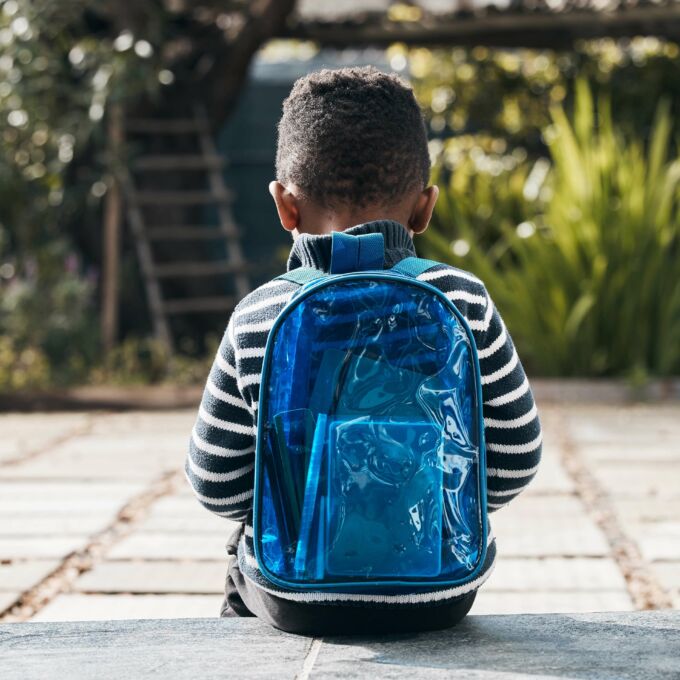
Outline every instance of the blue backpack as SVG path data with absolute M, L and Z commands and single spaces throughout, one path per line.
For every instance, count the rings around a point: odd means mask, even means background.
M 384 247 L 382 234 L 355 236 L 337 232 L 333 234 L 331 274 L 301 267 L 280 277 L 303 285 L 280 313 L 270 331 L 263 364 L 259 406 L 254 499 L 254 548 L 260 572 L 271 582 L 286 589 L 395 593 L 422 587 L 462 585 L 474 579 L 483 566 L 487 541 L 486 474 L 480 375 L 475 343 L 466 321 L 444 293 L 416 277 L 439 263 L 410 256 L 388 270 L 383 270 Z

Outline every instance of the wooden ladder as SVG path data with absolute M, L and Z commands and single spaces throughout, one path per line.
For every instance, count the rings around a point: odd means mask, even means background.
M 132 162 L 131 169 L 123 173 L 122 184 L 126 200 L 127 216 L 144 282 L 155 337 L 173 352 L 174 343 L 170 320 L 172 316 L 208 312 L 230 311 L 250 290 L 247 265 L 242 252 L 239 232 L 231 212 L 232 194 L 225 185 L 222 173 L 225 160 L 218 152 L 205 111 L 197 106 L 192 117 L 169 119 L 128 119 L 125 128 L 126 138 L 134 135 L 142 139 L 153 136 L 192 135 L 196 153 L 156 153 L 139 156 Z M 227 255 L 223 260 L 205 259 L 161 261 L 157 253 L 158 245 L 183 242 L 195 244 L 200 241 L 224 242 Z M 178 282 L 192 278 L 229 276 L 235 294 L 171 297 L 166 294 L 164 281 L 173 280 L 176 288 Z M 206 188 L 175 190 L 138 188 L 139 178 L 150 173 L 183 173 L 196 170 L 205 174 Z M 186 216 L 186 207 L 214 206 L 217 219 L 217 226 L 191 223 L 183 219 L 174 224 L 149 225 L 148 210 L 176 208 L 175 214 Z

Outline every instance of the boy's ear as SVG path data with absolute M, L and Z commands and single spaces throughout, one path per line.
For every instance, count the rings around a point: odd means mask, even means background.
M 440 191 L 436 185 L 432 185 L 420 192 L 413 207 L 408 223 L 408 228 L 415 234 L 423 233 L 427 228 L 431 219 L 436 202 Z
M 294 194 L 278 181 L 272 181 L 269 185 L 269 191 L 275 203 L 281 224 L 286 231 L 293 231 L 299 226 L 300 216 L 298 201 Z

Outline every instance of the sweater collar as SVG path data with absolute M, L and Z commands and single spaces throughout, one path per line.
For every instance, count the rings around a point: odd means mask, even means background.
M 404 258 L 416 255 L 413 241 L 405 227 L 398 222 L 391 220 L 377 220 L 354 226 L 345 230 L 346 234 L 359 235 L 374 233 L 382 233 L 384 237 L 385 249 L 385 267 L 389 268 Z M 302 267 L 309 267 L 326 272 L 330 272 L 332 234 L 319 235 L 301 234 L 294 242 L 288 260 L 287 267 L 288 271 Z

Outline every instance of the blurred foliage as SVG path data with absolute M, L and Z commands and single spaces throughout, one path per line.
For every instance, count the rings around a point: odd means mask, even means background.
M 680 49 L 677 44 L 650 37 L 641 37 L 627 40 L 602 39 L 577 43 L 573 51 L 552 52 L 548 50 L 475 48 L 471 49 L 410 49 L 397 45 L 387 51 L 392 63 L 398 66 L 408 64 L 408 71 L 434 137 L 448 138 L 452 135 L 483 133 L 504 139 L 511 147 L 524 146 L 532 154 L 545 148 L 540 132 L 550 121 L 551 105 L 567 101 L 576 79 L 585 77 L 597 93 L 606 92 L 610 95 L 617 122 L 629 132 L 646 135 L 660 94 L 668 95 L 673 113 L 680 109 Z
M 135 41 L 131 34 L 122 34 L 113 40 L 98 39 L 87 22 L 86 8 L 90 3 L 83 0 L 70 0 L 56 3 L 45 0 L 5 0 L 0 11 L 0 173 L 0 221 L 8 232 L 11 248 L 16 257 L 32 256 L 36 248 L 53 239 L 74 214 L 81 214 L 84 203 L 96 204 L 106 192 L 106 164 L 102 154 L 104 133 L 101 125 L 110 98 L 135 97 L 159 84 L 158 69 L 151 44 L 146 40 Z M 93 154 L 74 171 L 74 159 L 89 153 Z M 91 141 L 98 141 L 99 153 L 93 153 Z
M 475 272 L 484 279 L 504 316 L 531 371 L 547 375 L 627 376 L 676 375 L 680 372 L 677 345 L 680 320 L 680 271 L 677 266 L 678 229 L 677 128 L 673 128 L 680 105 L 680 51 L 677 45 L 649 37 L 615 41 L 606 39 L 579 43 L 572 52 L 475 48 L 471 50 L 409 50 L 396 45 L 390 53 L 399 64 L 406 53 L 409 70 L 432 134 L 433 179 L 443 190 L 425 246 L 431 255 Z
M 589 86 L 578 80 L 572 120 L 561 105 L 552 105 L 544 136 L 550 158 L 503 163 L 481 149 L 461 162 L 452 161 L 426 244 L 428 254 L 474 272 L 484 280 L 515 339 L 519 352 L 532 371 L 545 375 L 606 376 L 663 376 L 680 374 L 680 159 L 672 128 L 673 119 L 667 100 L 658 105 L 647 142 L 613 121 L 611 97 L 600 95 L 595 106 Z M 443 149 L 438 168 L 447 163 Z M 493 221 L 493 231 L 484 226 Z
M 107 190 L 107 160 L 103 154 L 105 143 L 102 122 L 107 102 L 113 97 L 137 96 L 158 81 L 151 45 L 146 41 L 136 42 L 127 34 L 113 40 L 98 40 L 87 21 L 86 1 L 4 0 L 0 12 L 0 389 L 38 388 L 52 384 L 65 385 L 84 381 L 99 357 L 96 293 L 97 271 L 82 264 L 68 226 L 75 220 L 98 219 L 98 205 Z
M 430 145 L 431 154 L 435 161 L 432 173 L 432 181 L 455 197 L 457 210 L 474 230 L 482 246 L 491 248 L 505 229 L 514 227 L 533 213 L 541 186 L 551 164 L 543 157 L 532 164 L 523 146 L 509 150 L 506 140 L 482 134 L 477 135 L 462 135 L 444 143 L 434 139 Z
M 0 387 L 21 386 L 25 380 L 32 385 L 53 381 L 58 384 L 80 381 L 84 379 L 98 352 L 98 336 L 96 318 L 92 310 L 92 282 L 79 275 L 79 263 L 76 254 L 67 252 L 60 241 L 54 241 L 25 260 L 23 277 L 12 277 L 9 282 L 2 285 L 2 296 L 0 300 L 0 336 L 18 357 L 23 357 L 14 368 L 7 366 Z M 31 363 L 31 356 L 40 369 L 34 368 Z M 9 270 L 12 265 L 5 262 L 4 267 Z
M 152 338 L 139 338 L 131 337 L 123 341 L 106 356 L 101 364 L 94 368 L 89 376 L 92 384 L 122 385 L 126 386 L 165 383 L 176 385 L 192 385 L 203 383 L 210 370 L 219 342 L 214 338 L 209 338 L 207 344 L 210 349 L 203 358 L 198 359 L 180 354 L 170 356 L 163 344 Z
M 31 348 L 18 348 L 11 337 L 0 335 L 0 390 L 7 392 L 41 388 L 50 382 L 50 368 L 47 358 L 39 349 Z
M 95 0 L 5 0 L 0 3 L 0 390 L 78 383 L 88 379 L 123 383 L 204 380 L 206 363 L 182 357 L 169 362 L 154 341 L 130 337 L 110 357 L 101 357 L 98 348 L 98 270 L 83 257 L 75 234 L 99 229 L 100 207 L 115 160 L 107 156 L 104 124 L 107 107 L 112 101 L 156 98 L 181 75 L 169 64 L 187 54 L 199 61 L 207 50 L 239 35 L 245 3 L 235 0 L 221 4 L 176 2 L 179 14 L 170 15 L 160 3 L 141 2 L 136 5 Z M 608 92 L 616 123 L 615 143 L 648 173 L 651 160 L 641 154 L 660 92 L 669 95 L 669 121 L 680 104 L 680 60 L 678 46 L 647 37 L 628 41 L 599 40 L 580 44 L 572 52 L 472 49 L 410 50 L 398 45 L 387 52 L 395 68 L 408 68 L 431 129 L 435 179 L 445 188 L 429 240 L 430 248 L 444 258 L 471 268 L 491 261 L 504 271 L 520 271 L 520 247 L 550 240 L 550 217 L 560 229 L 576 229 L 549 201 L 551 191 L 558 205 L 583 200 L 563 178 L 555 145 L 542 132 L 559 126 L 550 116 L 557 103 L 572 108 L 570 97 L 576 77 L 587 77 L 597 93 Z M 588 364 L 563 367 L 564 358 L 550 360 L 532 334 L 545 331 L 535 321 L 532 326 L 512 322 L 513 331 L 538 371 L 607 374 L 634 370 L 630 359 L 595 353 Z M 678 371 L 672 357 L 636 360 L 634 364 L 652 372 Z M 502 309 L 511 316 L 512 299 L 503 298 L 501 283 L 491 285 Z M 398 4 L 391 11 L 391 20 L 409 20 L 410 6 Z M 599 177 L 613 193 L 624 189 L 598 165 Z M 127 13 L 143 28 L 134 32 L 117 26 Z M 614 207 L 596 217 L 589 204 L 580 209 L 594 218 L 619 219 Z M 658 315 L 647 320 L 662 330 L 675 327 Z M 621 267 L 623 253 L 597 251 Z M 537 228 L 539 236 L 517 241 L 517 224 L 523 234 Z M 599 304 L 593 303 L 581 323 L 588 325 Z M 566 309 L 576 298 L 565 281 Z M 625 225 L 640 226 L 630 210 Z M 590 330 L 592 343 L 603 342 L 595 330 Z M 550 332 L 558 334 L 559 322 L 553 319 Z M 192 40 L 187 40 L 187 26 L 192 26 Z M 527 274 L 527 286 L 538 281 Z M 595 162 L 581 154 L 579 162 Z
M 197 89 L 214 121 L 224 119 L 241 87 L 253 52 L 285 19 L 294 4 L 288 1 L 258 3 L 256 9 L 242 0 L 189 0 L 124 2 L 107 0 L 0 0 L 0 389 L 69 384 L 85 380 L 94 366 L 94 380 L 130 381 L 189 380 L 192 375 L 204 380 L 204 362 L 187 357 L 168 361 L 148 339 L 130 339 L 108 358 L 99 355 L 97 331 L 101 202 L 109 187 L 111 174 L 124 159 L 110 157 L 105 126 L 107 107 L 113 102 L 122 102 L 137 115 L 152 115 L 169 103 L 184 109 Z M 127 275 L 124 286 L 136 278 Z
M 80 261 L 71 224 L 88 219 L 98 229 L 100 203 L 106 192 L 114 159 L 107 157 L 104 119 L 109 102 L 159 96 L 160 89 L 173 83 L 174 74 L 165 67 L 159 49 L 167 23 L 149 21 L 152 33 L 140 39 L 127 30 L 108 35 L 89 10 L 97 5 L 93 0 L 5 0 L 0 7 L 0 390 L 45 388 L 86 382 L 134 384 L 168 381 L 183 383 L 205 380 L 206 359 L 170 358 L 154 340 L 130 338 L 107 357 L 100 356 L 97 295 L 98 270 Z
M 137 4 L 110 0 L 0 0 L 0 222 L 8 234 L 10 251 L 19 260 L 55 237 L 64 237 L 74 221 L 93 216 L 97 225 L 99 203 L 106 192 L 110 171 L 124 159 L 107 157 L 104 122 L 108 104 L 123 100 L 132 107 L 160 102 L 167 89 L 203 77 L 201 95 L 212 105 L 211 95 L 220 99 L 223 116 L 229 105 L 227 94 L 236 95 L 241 76 L 226 69 L 215 75 L 217 85 L 205 75 L 226 55 L 232 57 L 234 70 L 241 60 L 247 65 L 251 53 L 267 35 L 262 30 L 239 50 L 241 32 L 257 31 L 278 3 L 269 3 L 254 13 L 243 0 L 154 2 L 141 0 Z M 174 89 L 174 96 L 183 106 L 182 89 Z M 15 270 L 21 274 L 21 261 Z

